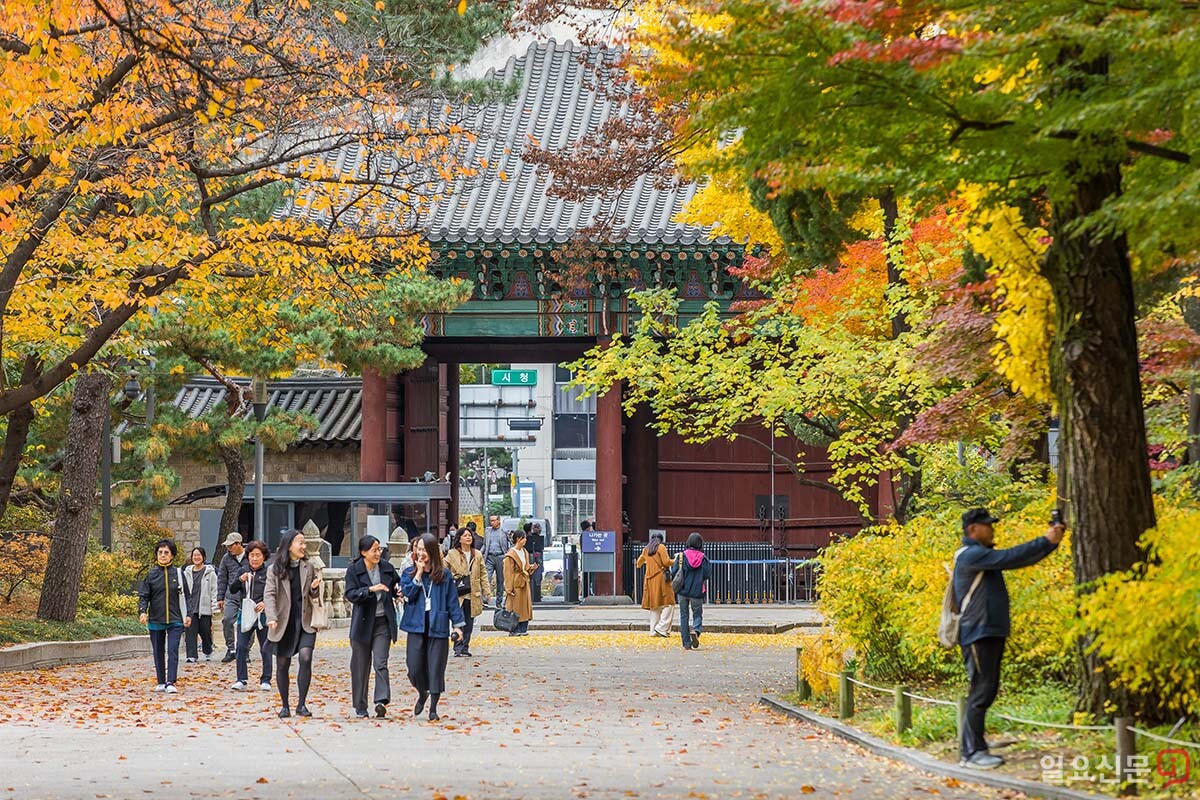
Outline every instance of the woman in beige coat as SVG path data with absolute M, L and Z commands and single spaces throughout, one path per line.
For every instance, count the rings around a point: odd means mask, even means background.
M 510 636 L 528 636 L 528 624 L 532 617 L 532 602 L 530 579 L 537 565 L 531 564 L 525 546 L 527 536 L 523 530 L 519 529 L 514 532 L 514 544 L 504 556 L 503 565 L 504 587 L 506 592 L 505 608 L 517 614 L 519 622 L 516 628 L 510 632 Z
M 656 532 L 651 535 L 650 542 L 635 562 L 636 567 L 645 567 L 642 607 L 650 612 L 650 632 L 653 636 L 664 637 L 670 636 L 675 600 L 668 571 L 672 561 L 663 542 L 662 534 Z
M 289 699 L 291 658 L 299 655 L 299 664 L 297 677 L 298 699 L 295 713 L 299 716 L 311 716 L 306 700 L 312 674 L 312 660 L 316 639 L 316 629 L 312 624 L 313 602 L 320 592 L 322 579 L 320 572 L 308 559 L 305 537 L 299 530 L 292 530 L 285 534 L 268 568 L 264 596 L 264 607 L 268 630 L 268 639 L 275 649 L 277 686 L 281 702 L 280 718 L 291 717 Z
M 469 648 L 475 618 L 481 614 L 485 603 L 489 598 L 484 559 L 476 547 L 473 532 L 465 526 L 450 538 L 450 547 L 444 559 L 445 566 L 449 569 L 454 580 L 458 584 L 466 576 L 469 581 L 470 590 L 468 594 L 459 594 L 465 621 L 461 639 L 454 644 L 454 657 L 472 657 Z

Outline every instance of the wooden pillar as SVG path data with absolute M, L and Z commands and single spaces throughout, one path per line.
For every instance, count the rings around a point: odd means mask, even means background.
M 451 496 L 448 513 L 450 523 L 457 524 L 459 517 L 459 474 L 460 452 L 460 388 L 458 364 L 452 363 L 447 366 L 447 413 L 446 417 L 448 450 L 447 457 Z
M 621 586 L 623 501 L 621 388 L 619 383 L 597 398 L 596 437 L 596 530 L 616 530 L 616 565 L 615 586 L 606 576 L 596 575 L 595 586 L 597 595 L 611 595 Z
M 633 415 L 627 422 L 624 449 L 624 473 L 627 477 L 625 506 L 628 510 L 631 537 L 636 541 L 647 541 L 649 529 L 658 527 L 658 438 L 652 428 L 653 414 L 648 405 L 644 404 L 636 409 Z
M 360 480 L 366 482 L 377 482 L 385 480 L 387 395 L 385 378 L 376 370 L 368 368 L 363 371 L 361 397 L 360 468 Z

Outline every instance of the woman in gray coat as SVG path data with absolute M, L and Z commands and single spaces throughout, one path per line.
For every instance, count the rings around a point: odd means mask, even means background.
M 276 660 L 276 680 L 281 703 L 280 718 L 291 717 L 289 699 L 291 662 L 294 657 L 299 656 L 297 679 L 298 693 L 296 711 L 297 716 L 311 717 L 306 701 L 312 675 L 312 659 L 316 641 L 316 630 L 312 624 L 313 602 L 320 592 L 322 580 L 319 570 L 309 561 L 305 538 L 299 530 L 292 530 L 285 534 L 269 565 L 264 600 L 269 642 L 273 643 Z

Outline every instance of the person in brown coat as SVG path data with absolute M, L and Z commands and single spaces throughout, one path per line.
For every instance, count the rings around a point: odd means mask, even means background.
M 296 709 L 297 716 L 311 716 L 306 700 L 312 674 L 312 661 L 317 629 L 312 625 L 313 603 L 321 588 L 322 576 L 308 557 L 305 537 L 299 530 L 292 530 L 285 534 L 268 568 L 264 598 L 264 607 L 268 630 L 268 640 L 275 646 L 277 686 L 281 702 L 280 718 L 291 717 L 289 701 L 290 668 L 293 657 L 300 656 L 297 678 L 298 698 Z
M 514 534 L 515 542 L 503 558 L 503 574 L 505 593 L 505 609 L 517 614 L 519 622 L 516 628 L 508 634 L 512 636 L 528 636 L 528 624 L 532 617 L 532 598 L 530 586 L 530 578 L 537 568 L 531 561 L 525 547 L 527 537 L 523 530 L 518 529 Z
M 650 634 L 659 637 L 668 637 L 671 632 L 675 601 L 668 572 L 672 562 L 661 533 L 656 532 L 651 535 L 650 542 L 636 560 L 635 567 L 645 567 L 642 607 L 650 612 Z
M 475 618 L 481 614 L 485 604 L 489 598 L 489 592 L 483 556 L 475 546 L 475 535 L 469 528 L 464 527 L 456 532 L 451 542 L 451 546 L 444 559 L 444 564 L 456 582 L 465 577 L 469 578 L 470 593 L 459 596 L 466 623 L 461 638 L 454 646 L 454 656 L 472 657 L 469 648 Z

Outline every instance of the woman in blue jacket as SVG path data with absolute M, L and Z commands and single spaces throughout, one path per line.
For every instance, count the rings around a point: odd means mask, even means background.
M 437 704 L 444 689 L 452 622 L 458 640 L 465 622 L 455 583 L 443 565 L 440 548 L 434 535 L 426 534 L 412 541 L 413 565 L 403 569 L 400 578 L 401 591 L 405 602 L 400 628 L 407 633 L 406 658 L 409 679 L 418 692 L 418 700 L 414 707 L 414 715 L 419 715 L 429 700 L 429 721 L 438 721 Z

